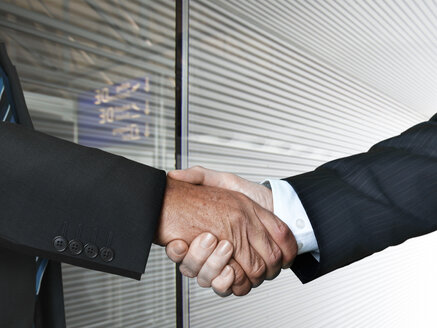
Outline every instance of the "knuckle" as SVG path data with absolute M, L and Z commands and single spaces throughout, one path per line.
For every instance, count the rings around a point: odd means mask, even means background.
M 275 279 L 273 278 L 277 277 L 280 272 L 282 265 L 283 258 L 282 257 L 282 253 L 280 249 L 276 246 L 276 249 L 280 252 L 278 253 L 275 249 L 270 255 L 270 266 L 269 266 L 267 271 L 266 278 L 264 279 L 270 280 Z
M 211 282 L 207 279 L 204 277 L 202 277 L 198 276 L 197 279 L 198 285 L 201 287 L 206 288 L 211 287 Z
M 255 262 L 250 275 L 252 279 L 257 280 L 255 281 L 263 280 L 264 276 L 265 278 L 266 270 L 266 266 L 264 262 L 265 261 L 259 260 L 255 261 Z
M 223 177 L 224 179 L 225 180 L 232 185 L 236 185 L 238 181 L 238 177 L 235 175 L 231 173 L 224 173 Z
M 278 229 L 277 230 L 277 236 L 276 236 L 280 242 L 285 243 L 289 242 L 290 240 L 290 231 L 288 225 L 284 222 L 280 220 L 277 220 Z
M 240 286 L 245 284 L 247 279 L 245 273 L 244 274 L 243 270 L 239 269 L 235 270 L 234 268 L 235 276 L 234 281 L 234 285 Z
M 272 267 L 276 267 L 281 265 L 282 261 L 282 252 L 280 248 L 275 244 L 273 244 L 271 253 L 269 255 L 269 265 Z
M 231 267 L 233 268 L 234 272 L 234 277 L 233 286 L 241 286 L 249 282 L 244 271 L 240 266 L 233 263 L 231 263 Z
M 246 222 L 246 216 L 242 209 L 238 208 L 232 208 L 232 209 L 229 216 L 230 222 L 234 227 L 239 227 L 241 230 L 241 228 Z
M 290 246 L 289 251 L 290 249 L 290 254 L 287 259 L 287 263 L 288 262 L 294 261 L 294 260 L 297 255 L 298 251 L 298 247 L 295 241 L 294 241 L 292 246 Z
M 233 175 L 232 174 L 227 172 L 223 172 L 222 175 L 223 179 L 227 181 L 230 181 L 233 177 Z

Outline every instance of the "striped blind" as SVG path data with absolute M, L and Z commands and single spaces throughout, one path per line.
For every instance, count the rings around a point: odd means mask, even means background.
M 0 2 L 0 38 L 5 41 L 12 60 L 17 67 L 35 126 L 39 130 L 67 140 L 95 146 L 152 166 L 168 169 L 174 168 L 174 46 L 175 6 L 172 1 L 105 1 L 101 0 L 69 1 L 44 0 L 40 1 L 12 0 Z M 162 249 L 153 247 L 151 251 L 145 274 L 141 282 L 121 277 L 63 264 L 63 273 L 67 327 L 174 327 L 176 320 L 174 266 L 166 257 Z M 120 113 L 122 106 L 135 106 L 142 114 L 125 122 Z M 123 98 L 127 87 L 131 92 L 138 84 L 142 90 L 127 98 Z M 112 130 L 110 123 L 118 120 L 122 123 Z M 102 125 L 109 127 L 102 133 L 98 131 Z M 135 128 L 131 124 L 138 125 L 138 136 Z
M 189 0 L 189 165 L 202 165 L 215 169 L 233 172 L 256 182 L 268 177 L 281 178 L 308 171 L 329 160 L 365 151 L 374 143 L 397 134 L 416 123 L 429 119 L 436 104 L 435 37 L 435 4 L 431 2 L 387 1 L 245 1 L 233 0 L 223 1 Z M 194 279 L 189 284 L 189 327 L 435 327 L 437 319 L 432 306 L 437 290 L 435 256 L 431 255 L 437 246 L 435 233 L 385 251 L 305 285 L 301 284 L 289 269 L 273 281 L 264 283 L 245 297 L 220 299 L 209 290 L 198 288 Z

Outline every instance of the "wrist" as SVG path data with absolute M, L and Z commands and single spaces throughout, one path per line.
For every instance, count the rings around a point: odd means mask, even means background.
M 166 183 L 166 187 L 163 198 L 161 213 L 157 228 L 155 234 L 154 243 L 161 246 L 165 246 L 171 239 L 168 235 L 170 230 L 175 230 L 175 226 L 173 229 L 169 229 L 169 228 L 174 220 L 174 206 L 177 200 L 177 181 L 168 177 L 167 178 Z

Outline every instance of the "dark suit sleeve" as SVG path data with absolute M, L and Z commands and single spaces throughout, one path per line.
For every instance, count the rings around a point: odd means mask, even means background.
M 0 245 L 21 252 L 88 268 L 139 279 L 144 270 L 159 218 L 166 181 L 165 172 L 98 150 L 77 145 L 16 125 L 0 122 L 0 206 L 1 210 L 0 223 Z M 105 261 L 100 255 L 94 258 L 88 257 L 83 250 L 78 256 L 68 249 L 61 252 L 55 249 L 53 241 L 56 236 L 62 236 L 69 242 L 73 240 L 79 241 L 83 246 L 90 244 L 111 249 L 114 255 L 111 261 Z
M 398 136 L 381 142 L 373 146 L 368 152 L 329 162 L 310 172 L 285 179 L 293 186 L 301 200 L 313 227 L 320 251 L 320 263 L 309 253 L 297 257 L 292 269 L 302 282 L 307 282 L 391 246 L 399 244 L 410 238 L 426 234 L 437 230 L 437 114 L 429 121 L 416 125 Z

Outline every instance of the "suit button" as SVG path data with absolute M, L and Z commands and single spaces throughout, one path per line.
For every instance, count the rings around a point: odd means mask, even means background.
M 96 258 L 98 254 L 98 249 L 96 245 L 92 244 L 86 244 L 84 248 L 84 252 L 87 257 L 92 258 Z
M 67 239 L 62 236 L 58 236 L 54 238 L 53 241 L 54 248 L 59 252 L 64 252 L 67 247 Z
M 77 255 L 81 254 L 83 250 L 83 246 L 81 242 L 76 240 L 71 240 L 69 243 L 69 249 L 72 254 Z
M 107 262 L 111 262 L 114 258 L 114 252 L 111 248 L 103 247 L 100 250 L 100 257 L 101 257 L 103 261 Z

